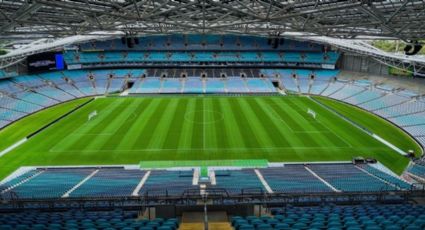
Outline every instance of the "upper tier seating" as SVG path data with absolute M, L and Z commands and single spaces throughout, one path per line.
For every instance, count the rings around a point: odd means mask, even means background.
M 114 52 L 110 51 L 100 52 L 80 52 L 68 51 L 64 53 L 64 60 L 68 65 L 77 64 L 95 64 L 128 63 L 162 63 L 201 62 L 215 62 L 244 63 L 294 63 L 321 64 L 328 64 L 335 65 L 339 57 L 338 53 L 332 51 L 327 53 L 317 52 L 313 53 L 297 52 L 285 52 L 282 56 L 276 52 L 264 51 L 258 52 L 248 51 L 230 52 L 232 51 L 224 52 L 203 51 L 181 52 L 158 51 L 140 52 L 133 51 L 125 52 Z
M 136 44 L 135 43 L 133 48 L 129 48 L 127 45 L 122 43 L 120 38 L 106 41 L 95 41 L 81 44 L 80 47 L 82 51 L 105 50 L 114 50 L 118 51 L 133 50 L 174 50 L 178 51 L 183 50 L 239 50 L 243 49 L 250 50 L 269 50 L 292 51 L 306 51 L 321 52 L 323 49 L 322 45 L 307 42 L 285 39 L 283 43 L 277 49 L 272 47 L 268 42 L 266 37 L 247 36 L 227 35 L 176 35 L 159 35 L 145 36 L 138 39 L 140 43 Z

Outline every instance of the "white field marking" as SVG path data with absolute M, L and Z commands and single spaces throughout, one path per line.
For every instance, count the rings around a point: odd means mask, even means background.
M 151 173 L 151 171 L 147 171 L 141 180 L 132 193 L 132 196 L 138 196 L 139 192 L 147 180 Z
M 342 138 L 338 135 L 332 130 L 330 129 L 325 125 L 321 123 L 323 127 L 324 127 L 337 138 L 341 140 L 343 142 L 349 147 L 351 147 L 349 148 L 353 147 L 351 143 L 347 142 L 346 140 Z M 317 120 L 319 122 L 320 122 L 318 118 Z
M 190 111 L 185 113 L 184 118 L 187 121 L 191 123 L 198 124 L 206 125 L 215 123 L 220 121 L 224 119 L 224 114 L 220 112 L 212 110 L 198 110 L 194 111 Z M 203 121 L 204 122 L 196 122 L 189 118 L 188 119 L 189 115 L 196 113 L 198 111 L 202 111 L 204 117 L 203 118 L 205 121 L 205 112 L 208 112 L 216 114 L 220 114 L 222 116 L 219 119 L 207 122 Z
M 77 189 L 91 178 L 100 170 L 98 169 L 94 171 L 89 175 L 85 178 L 72 188 L 63 195 L 62 198 L 66 198 L 69 197 L 70 194 Z
M 116 132 L 118 130 L 115 130 L 115 132 L 109 132 L 91 133 L 87 133 L 83 131 L 81 132 L 76 132 L 83 128 L 92 127 L 96 126 L 94 125 L 96 124 L 87 124 L 91 121 L 86 121 L 85 123 L 81 125 L 78 129 L 72 132 L 69 136 L 74 136 L 72 135 L 81 136 L 87 135 L 94 136 L 98 135 L 101 136 L 107 136 L 114 135 Z M 137 117 L 136 113 L 134 111 L 126 121 L 127 122 L 135 120 Z M 100 116 L 99 114 L 98 116 Z
M 192 185 L 198 185 L 200 174 L 200 168 L 198 167 L 197 166 L 194 170 L 192 182 Z
M 87 133 L 82 131 L 78 131 L 80 130 L 87 127 L 91 127 L 94 126 L 93 123 L 89 124 L 86 124 L 90 121 L 86 121 L 86 122 L 82 124 L 82 125 L 72 132 L 62 140 L 56 143 L 49 151 L 50 152 L 57 152 L 51 150 L 57 148 L 57 146 L 61 144 L 63 140 L 67 139 L 67 137 L 74 136 L 110 136 L 114 135 L 117 131 L 117 129 L 116 128 L 115 132 L 111 132 L 91 133 Z M 137 116 L 135 112 L 133 112 L 130 117 L 132 118 L 127 120 L 126 121 L 126 122 L 131 121 L 137 118 Z M 103 111 L 114 111 L 111 109 L 107 109 L 105 110 L 100 110 Z M 128 106 L 131 107 L 137 108 L 137 106 Z M 104 114 L 106 113 L 101 113 Z
M 403 151 L 394 145 L 377 135 L 376 134 L 372 134 L 372 138 L 373 137 L 382 143 L 383 143 L 400 154 L 406 156 L 407 154 Z
M 327 131 L 294 131 L 294 133 L 305 133 L 316 134 L 331 133 L 333 132 Z
M 347 119 L 341 119 L 343 120 L 355 127 L 367 134 L 370 135 L 377 140 L 384 144 L 390 148 L 394 150 L 398 153 L 404 156 L 407 155 L 405 152 L 400 149 L 384 139 L 373 133 L 371 134 L 367 132 L 361 128 L 353 124 L 348 120 L 347 121 L 348 117 Z M 342 116 L 340 115 L 334 111 L 323 105 L 308 97 L 309 99 L 317 104 L 322 107 L 340 117 Z
M 330 129 L 325 125 L 321 122 L 319 118 L 315 119 L 316 122 L 322 125 L 325 129 L 326 130 L 330 133 L 331 133 L 343 142 L 349 147 L 351 148 L 353 147 L 351 143 L 347 142 L 346 140 L 342 138 L 338 135 L 332 130 Z M 312 100 L 309 96 L 306 96 L 306 97 L 315 102 L 316 101 Z
M 317 147 L 277 147 L 243 148 L 205 148 L 207 149 L 201 148 L 151 148 L 123 150 L 122 149 L 106 150 L 86 150 L 88 149 L 80 150 L 58 150 L 60 151 L 50 149 L 49 152 L 56 153 L 73 153 L 77 152 L 81 153 L 102 152 L 108 153 L 109 152 L 147 152 L 152 151 L 150 152 L 169 151 L 203 151 L 201 150 L 210 151 L 221 151 L 225 150 L 240 151 L 265 150 L 293 150 L 325 150 L 327 149 L 332 150 L 337 150 L 342 149 L 349 150 L 353 147 L 331 147 L 319 146 Z M 385 150 L 385 148 L 379 147 L 366 147 L 362 148 L 360 147 L 355 149 L 360 151 L 379 150 Z
M 285 120 L 281 118 L 277 112 L 269 105 L 267 103 L 267 106 L 262 107 L 264 108 L 270 112 L 272 118 L 280 121 L 286 126 L 294 133 L 295 131 L 287 124 Z
M 281 121 L 286 126 L 294 133 L 324 133 L 329 131 L 323 130 L 308 131 L 296 130 L 292 129 L 285 120 L 281 118 L 277 112 L 271 106 L 267 104 L 267 106 L 264 106 L 265 109 L 271 112 L 271 117 L 274 119 Z M 319 123 L 321 122 L 316 119 L 314 120 L 309 120 L 301 116 L 305 120 L 309 123 Z M 294 110 L 298 112 L 298 110 L 294 109 Z
M 275 193 L 274 192 L 268 184 L 266 180 L 265 180 L 263 176 L 258 169 L 254 169 L 254 171 L 256 174 L 258 178 L 261 182 L 264 187 L 267 191 L 267 192 L 273 194 L 271 193 Z
M 24 143 L 29 139 L 26 138 L 24 138 L 19 141 L 13 144 L 7 148 L 0 152 L 0 157 L 1 157 L 14 149 L 18 147 Z
M 318 179 L 327 186 L 331 189 L 336 192 L 341 192 L 341 190 L 339 190 L 334 187 L 329 183 L 318 175 L 316 173 L 306 166 L 304 166 L 306 170 L 310 172 L 312 175 Z
M 5 193 L 21 185 L 38 176 L 44 172 L 44 170 L 41 171 L 35 174 L 30 177 L 29 177 L 24 180 L 23 180 L 16 184 L 2 191 L 1 194 Z
M 209 172 L 209 176 L 211 184 L 212 185 L 216 185 L 217 183 L 215 173 L 215 171 L 211 169 Z

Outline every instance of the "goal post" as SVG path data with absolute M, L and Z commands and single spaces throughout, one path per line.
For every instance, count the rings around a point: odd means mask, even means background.
M 309 108 L 307 111 L 307 114 L 310 114 L 315 120 L 316 118 L 316 112 Z
M 97 110 L 96 110 L 92 112 L 88 115 L 88 121 L 92 120 L 93 118 L 97 116 L 98 112 L 97 114 Z

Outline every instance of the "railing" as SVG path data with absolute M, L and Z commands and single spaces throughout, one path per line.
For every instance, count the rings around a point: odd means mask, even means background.
M 187 207 L 196 206 L 200 204 L 207 196 L 209 202 L 215 205 L 262 205 L 269 206 L 286 204 L 303 205 L 317 205 L 326 203 L 341 204 L 359 204 L 364 202 L 381 203 L 402 203 L 418 197 L 425 198 L 425 185 L 415 190 L 385 190 L 373 192 L 325 192 L 303 193 L 267 193 L 257 188 L 244 189 L 237 193 L 232 193 L 223 188 L 205 189 L 189 189 L 177 195 L 170 195 L 166 190 L 161 194 L 154 194 L 147 192 L 139 196 L 80 197 L 60 198 L 39 198 L 35 199 L 29 198 L 21 198 L 14 193 L 10 193 L 6 196 L 3 194 L 0 198 L 0 212 L 15 209 L 19 210 L 28 209 L 46 209 L 50 210 L 61 209 L 79 209 L 92 210 L 114 208 L 119 208 L 127 210 L 140 210 L 141 207 L 153 207 L 159 205 L 183 206 Z

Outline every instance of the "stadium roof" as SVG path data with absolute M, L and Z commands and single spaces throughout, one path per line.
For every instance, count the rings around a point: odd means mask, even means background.
M 360 48 L 368 45 L 351 39 L 380 38 L 389 39 L 416 40 L 425 38 L 425 2 L 421 0 L 380 0 L 376 1 L 366 0 L 357 1 L 323 0 L 283 1 L 265 0 L 77 0 L 1 0 L 0 4 L 0 39 L 23 39 L 37 42 L 7 55 L 0 58 L 4 62 L 11 63 L 26 55 L 43 50 L 57 48 L 54 44 L 61 45 L 108 37 L 129 33 L 138 35 L 179 33 L 250 34 L 267 36 L 279 34 L 283 36 L 312 40 L 335 45 L 365 54 L 366 49 Z M 369 47 L 368 53 L 387 56 L 403 62 L 425 62 L 424 59 L 390 55 Z M 353 46 L 354 43 L 361 46 Z
M 399 38 L 404 40 L 425 38 L 425 8 L 423 0 L 380 0 L 376 1 L 366 0 L 357 1 L 323 0 L 284 1 L 264 0 L 90 0 L 2 0 L 0 4 L 0 32 L 2 36 L 27 34 L 41 36 L 58 36 L 82 34 L 87 34 L 96 31 L 130 31 L 140 33 L 185 33 L 189 32 L 200 33 L 250 33 L 267 35 L 271 32 L 305 32 L 320 35 L 351 38 L 361 36 L 374 36 Z

